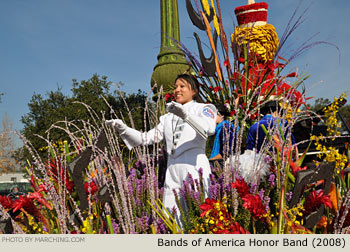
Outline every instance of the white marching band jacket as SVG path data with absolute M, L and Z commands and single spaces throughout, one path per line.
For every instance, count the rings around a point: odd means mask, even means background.
M 165 141 L 166 149 L 167 153 L 174 158 L 176 158 L 184 152 L 191 149 L 198 148 L 202 149 L 205 154 L 205 150 L 207 137 L 215 133 L 217 111 L 214 105 L 199 103 L 192 101 L 183 105 L 183 108 L 187 116 L 185 120 L 180 118 L 172 113 L 168 113 L 160 117 L 160 122 L 156 127 L 146 132 L 140 132 L 127 126 L 123 132 L 119 132 L 121 137 L 129 149 L 141 145 L 147 145 L 163 141 Z

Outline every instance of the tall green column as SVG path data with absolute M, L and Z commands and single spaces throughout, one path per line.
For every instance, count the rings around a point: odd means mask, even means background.
M 161 6 L 161 45 L 160 52 L 157 57 L 158 63 L 154 68 L 151 80 L 151 86 L 153 87 L 156 82 L 159 89 L 162 84 L 163 88 L 163 92 L 167 93 L 168 92 L 173 90 L 173 85 L 176 77 L 180 74 L 185 72 L 189 67 L 184 54 L 176 45 L 176 41 L 180 42 L 179 16 L 178 15 L 178 5 L 177 0 L 160 0 Z M 158 90 L 153 90 L 156 92 Z

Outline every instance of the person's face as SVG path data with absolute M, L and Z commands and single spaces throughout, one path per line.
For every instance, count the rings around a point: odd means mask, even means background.
M 196 93 L 191 87 L 191 86 L 186 80 L 182 79 L 178 79 L 175 83 L 175 89 L 174 91 L 175 101 L 181 104 L 185 104 L 188 102 L 192 101 L 194 96 Z
M 218 111 L 216 119 L 216 124 L 217 124 L 221 123 L 224 119 L 224 117 L 225 116 L 221 115 Z

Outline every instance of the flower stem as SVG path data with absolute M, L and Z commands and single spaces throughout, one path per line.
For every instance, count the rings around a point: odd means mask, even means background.
M 283 225 L 284 219 L 283 212 L 285 201 L 285 189 L 284 185 L 281 186 L 280 201 L 279 211 L 278 222 L 278 227 L 277 232 L 278 234 L 282 234 L 283 232 Z
M 108 228 L 109 228 L 110 234 L 114 234 L 114 232 L 111 220 L 111 216 L 110 215 L 106 215 L 106 219 Z

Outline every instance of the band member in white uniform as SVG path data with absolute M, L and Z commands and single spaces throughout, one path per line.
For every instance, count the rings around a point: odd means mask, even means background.
M 199 90 L 199 85 L 197 79 L 191 75 L 183 74 L 178 76 L 175 82 L 174 98 L 176 102 L 167 103 L 167 109 L 168 113 L 160 117 L 160 123 L 154 128 L 147 132 L 142 133 L 125 125 L 120 119 L 108 120 L 106 123 L 116 129 L 129 149 L 136 146 L 152 144 L 157 142 L 164 141 L 168 157 L 167 169 L 165 179 L 163 203 L 166 208 L 170 211 L 175 207 L 177 210 L 177 221 L 181 226 L 180 214 L 177 208 L 173 191 L 174 189 L 178 192 L 181 187 L 188 174 L 192 175 L 193 179 L 199 179 L 198 169 L 203 168 L 203 175 L 204 191 L 207 197 L 208 190 L 209 176 L 211 172 L 209 162 L 205 152 L 207 137 L 215 133 L 217 111 L 214 105 L 210 104 L 205 104 L 196 102 Z

